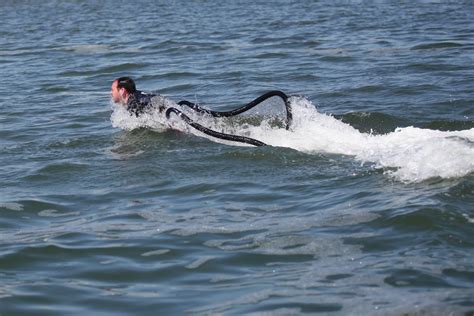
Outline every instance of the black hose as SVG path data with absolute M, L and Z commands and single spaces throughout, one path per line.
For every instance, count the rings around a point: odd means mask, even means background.
M 204 108 L 195 103 L 184 100 L 177 103 L 181 106 L 187 106 L 196 112 L 209 114 L 214 117 L 230 117 L 235 116 L 249 110 L 267 99 L 275 96 L 279 97 L 284 101 L 286 110 L 286 129 L 288 130 L 292 122 L 292 114 L 291 107 L 286 94 L 278 90 L 274 90 L 264 94 L 247 104 L 234 110 L 226 111 L 215 111 Z M 166 118 L 169 119 L 171 113 L 175 113 L 189 125 L 207 135 L 221 139 L 239 142 L 257 146 L 264 146 L 267 144 L 252 138 L 218 132 L 205 127 L 195 122 L 181 111 L 172 107 L 167 109 L 166 114 Z
M 265 146 L 266 144 L 260 141 L 247 137 L 229 134 L 222 133 L 212 130 L 201 125 L 195 122 L 182 112 L 175 108 L 171 107 L 166 110 L 166 117 L 168 120 L 172 112 L 177 115 L 182 119 L 189 125 L 198 130 L 210 136 L 221 139 L 239 142 L 248 144 L 256 146 Z
M 239 108 L 233 110 L 227 111 L 214 111 L 207 109 L 203 108 L 197 104 L 184 100 L 177 103 L 180 105 L 184 105 L 189 107 L 197 112 L 210 114 L 214 117 L 229 117 L 234 116 L 249 110 L 267 99 L 271 97 L 278 96 L 284 101 L 286 110 L 286 128 L 288 131 L 292 122 L 292 113 L 290 104 L 288 100 L 288 96 L 281 91 L 275 90 L 266 93 L 257 98 L 249 103 Z

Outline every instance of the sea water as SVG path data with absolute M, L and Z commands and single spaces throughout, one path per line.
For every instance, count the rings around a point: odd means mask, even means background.
M 471 315 L 474 310 L 474 183 L 473 4 L 469 1 L 452 2 L 422 1 L 416 3 L 283 1 L 102 1 L 4 1 L 0 5 L 0 63 L 2 78 L 0 85 L 0 315 L 284 315 L 307 314 L 362 315 Z M 169 120 L 157 112 L 137 118 L 110 102 L 110 86 L 115 77 L 132 76 L 141 90 L 162 94 L 173 107 L 182 98 L 219 111 L 234 109 L 273 89 L 289 94 L 294 118 L 289 130 L 250 111 L 243 120 L 225 120 L 196 115 L 191 117 L 208 127 L 257 139 L 269 146 L 259 147 L 218 140 L 196 131 L 173 114 Z M 271 114 L 281 118 L 281 110 Z

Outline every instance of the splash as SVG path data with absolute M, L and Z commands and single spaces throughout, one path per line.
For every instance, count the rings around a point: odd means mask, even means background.
M 256 125 L 241 121 L 237 125 L 225 120 L 206 117 L 197 117 L 197 113 L 188 113 L 191 117 L 205 126 L 221 132 L 240 135 L 258 139 L 271 146 L 286 147 L 311 154 L 316 153 L 325 153 L 347 155 L 352 156 L 363 163 L 367 162 L 372 164 L 377 168 L 381 168 L 389 175 L 399 180 L 409 182 L 419 182 L 433 177 L 450 178 L 458 178 L 474 172 L 474 129 L 449 132 L 412 127 L 398 128 L 393 132 L 382 135 L 374 135 L 362 132 L 330 115 L 319 113 L 311 102 L 306 99 L 293 97 L 290 101 L 293 109 L 293 125 L 289 131 L 270 123 L 270 119 L 264 119 Z M 132 116 L 123 108 L 115 107 L 111 118 L 113 126 L 128 130 L 144 127 L 160 131 L 168 129 L 173 129 L 207 138 L 213 141 L 217 140 L 192 129 L 177 118 L 166 119 L 163 114 L 155 112 L 143 115 L 138 118 Z M 169 101 L 169 106 L 178 107 L 173 102 Z M 234 145 L 242 145 L 230 142 L 218 141 Z
M 129 131 L 140 128 L 147 128 L 159 131 L 165 131 L 171 129 L 178 130 L 184 132 L 190 132 L 190 128 L 183 123 L 176 120 L 170 120 L 166 119 L 165 115 L 157 110 L 148 111 L 137 117 L 129 113 L 124 106 L 116 105 L 111 100 L 112 113 L 111 117 L 112 127 L 119 128 Z M 165 103 L 165 107 L 180 107 L 175 103 L 168 99 L 164 99 Z M 158 108 L 157 104 L 156 108 Z

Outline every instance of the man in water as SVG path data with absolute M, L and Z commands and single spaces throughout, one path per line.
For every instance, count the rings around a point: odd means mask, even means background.
M 160 95 L 151 94 L 147 94 L 137 90 L 134 81 L 129 77 L 121 77 L 114 80 L 111 87 L 111 97 L 114 102 L 124 106 L 129 113 L 138 117 L 145 113 L 150 113 L 158 110 L 162 114 L 166 109 L 166 118 L 168 118 L 170 113 L 178 115 L 185 123 L 203 133 L 216 138 L 250 144 L 256 146 L 263 146 L 266 144 L 253 138 L 243 136 L 228 134 L 210 129 L 194 121 L 177 108 L 184 104 L 193 110 L 199 113 L 205 113 L 214 117 L 232 117 L 244 112 L 257 105 L 269 98 L 275 96 L 282 98 L 285 103 L 287 117 L 286 118 L 286 129 L 289 129 L 289 125 L 291 121 L 291 109 L 288 102 L 288 98 L 282 91 L 271 91 L 261 96 L 250 103 L 233 111 L 223 112 L 214 111 L 202 108 L 198 105 L 184 100 L 177 104 Z
M 140 115 L 157 107 L 161 113 L 165 108 L 165 98 L 159 95 L 145 93 L 136 89 L 135 81 L 129 77 L 121 77 L 113 81 L 111 88 L 111 96 L 113 101 L 118 104 L 125 106 L 128 111 L 138 117 Z

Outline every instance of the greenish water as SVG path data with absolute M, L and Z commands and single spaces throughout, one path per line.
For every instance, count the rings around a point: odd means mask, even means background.
M 364 315 L 471 315 L 474 311 L 474 143 L 473 102 L 474 7 L 471 2 L 443 3 L 424 1 L 414 4 L 342 2 L 286 1 L 254 2 L 169 1 L 107 2 L 103 1 L 1 1 L 0 62 L 2 73 L 0 108 L 0 315 L 282 315 L 305 314 Z M 134 77 L 140 89 L 158 92 L 177 102 L 182 99 L 200 102 L 213 109 L 227 110 L 248 102 L 266 91 L 279 89 L 293 96 L 294 124 L 290 131 L 258 124 L 241 130 L 228 122 L 219 128 L 236 130 L 272 145 L 258 148 L 219 143 L 190 129 L 166 130 L 167 121 L 159 115 L 136 119 L 110 104 L 109 93 L 112 80 L 125 74 Z

